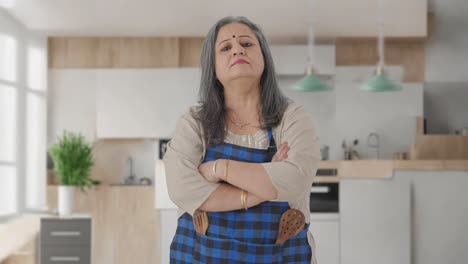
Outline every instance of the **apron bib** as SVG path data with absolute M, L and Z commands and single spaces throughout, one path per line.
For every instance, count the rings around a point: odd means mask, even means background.
M 208 212 L 209 226 L 205 236 L 195 232 L 191 216 L 187 212 L 179 217 L 176 233 L 170 247 L 170 263 L 179 264 L 192 263 L 199 264 L 240 263 L 273 264 L 288 263 L 307 264 L 311 262 L 312 252 L 307 237 L 308 224 L 295 236 L 280 244 L 275 244 L 278 233 L 279 222 L 282 214 L 290 208 L 288 202 L 277 202 L 267 201 L 246 210 L 242 209 L 233 211 L 221 212 Z M 226 143 L 208 148 L 203 162 L 219 159 L 227 159 L 248 162 L 262 163 L 271 161 L 277 149 L 272 134 L 272 130 L 268 129 L 269 146 L 266 150 L 250 148 Z

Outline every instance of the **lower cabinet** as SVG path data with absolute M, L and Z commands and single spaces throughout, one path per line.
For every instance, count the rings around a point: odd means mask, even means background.
M 309 229 L 313 236 L 315 241 L 316 252 L 314 252 L 318 264 L 340 264 L 340 231 L 339 214 L 320 214 L 316 216 L 313 214 L 311 214 L 311 218 L 310 225 Z
M 411 264 L 411 218 L 410 195 L 410 186 L 406 181 L 398 180 L 398 178 L 384 179 L 344 179 L 340 180 L 340 233 L 341 251 L 340 259 L 341 264 L 395 264 Z
M 91 218 L 57 218 L 41 218 L 40 243 L 40 264 L 68 264 L 72 263 L 77 264 L 91 264 Z

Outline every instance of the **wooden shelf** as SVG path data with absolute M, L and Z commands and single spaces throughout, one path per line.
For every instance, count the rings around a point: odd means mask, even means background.
M 333 182 L 343 178 L 355 177 L 360 178 L 389 178 L 393 176 L 395 170 L 435 171 L 468 171 L 468 159 L 464 160 L 367 160 L 341 161 L 337 160 L 329 161 L 322 161 L 318 164 L 320 168 L 336 168 L 338 171 L 338 177 L 326 177 L 316 176 L 316 182 Z
M 421 160 L 445 160 L 468 159 L 468 135 L 438 134 L 424 134 L 424 118 L 420 116 L 416 118 L 416 143 L 410 147 L 410 159 Z

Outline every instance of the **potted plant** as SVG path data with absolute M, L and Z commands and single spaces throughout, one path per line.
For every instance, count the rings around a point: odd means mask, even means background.
M 94 165 L 92 153 L 92 146 L 86 142 L 84 136 L 79 133 L 78 134 L 71 132 L 64 131 L 62 137 L 58 138 L 58 143 L 52 145 L 49 150 L 51 158 L 54 164 L 54 169 L 59 183 L 58 194 L 58 211 L 60 216 L 64 216 L 71 215 L 73 210 L 74 196 L 74 192 L 77 187 L 84 191 L 88 188 L 95 185 L 100 184 L 100 181 L 89 178 L 92 166 Z

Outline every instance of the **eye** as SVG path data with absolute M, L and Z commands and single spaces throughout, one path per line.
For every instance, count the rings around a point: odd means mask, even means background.
M 243 47 L 249 47 L 253 45 L 253 44 L 249 42 L 246 42 L 241 44 Z
M 227 51 L 231 48 L 230 45 L 227 45 L 221 48 L 222 53 L 223 51 Z

